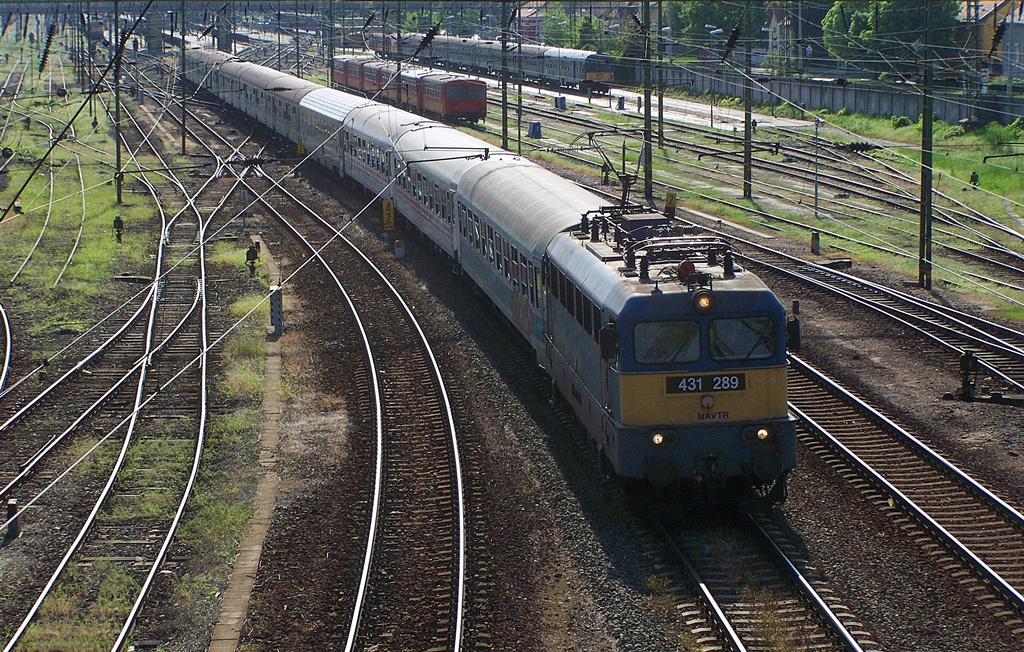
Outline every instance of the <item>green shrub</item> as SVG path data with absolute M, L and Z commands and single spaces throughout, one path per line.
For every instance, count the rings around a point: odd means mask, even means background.
M 914 123 L 906 116 L 892 116 L 890 119 L 890 123 L 893 128 L 897 129 L 909 126 Z

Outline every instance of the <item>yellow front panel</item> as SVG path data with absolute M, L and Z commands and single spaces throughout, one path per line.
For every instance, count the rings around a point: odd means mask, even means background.
M 782 416 L 787 413 L 786 394 L 787 371 L 785 367 L 772 367 L 735 370 L 731 372 L 697 373 L 619 374 L 622 425 L 628 427 L 686 425 L 701 422 L 731 422 Z M 728 375 L 730 373 L 745 374 L 745 389 L 729 391 L 710 390 L 671 394 L 666 392 L 667 377 L 707 377 Z

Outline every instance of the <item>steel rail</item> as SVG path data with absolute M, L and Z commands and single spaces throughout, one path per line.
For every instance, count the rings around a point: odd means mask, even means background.
M 111 647 L 111 652 L 118 652 L 122 650 L 141 612 L 143 604 L 151 589 L 179 526 L 198 477 L 205 443 L 205 438 L 208 416 L 208 358 L 209 344 L 207 295 L 205 287 L 207 277 L 205 258 L 206 226 L 210 223 L 200 220 L 199 243 L 200 281 L 197 285 L 198 294 L 202 297 L 200 326 L 201 330 L 200 376 L 200 396 L 198 434 L 191 469 L 174 516 L 150 570 L 139 591 L 117 637 Z M 155 188 L 144 181 L 156 197 Z
M 843 624 L 824 600 L 776 543 L 753 514 L 748 514 L 749 520 L 769 544 L 777 558 L 796 580 L 805 596 L 809 600 L 816 611 L 825 618 L 833 633 L 850 652 L 864 652 L 855 638 Z
M 277 214 L 284 226 L 309 249 L 332 279 L 340 292 L 354 320 L 362 341 L 372 382 L 376 429 L 374 485 L 370 519 L 367 536 L 367 543 L 351 621 L 345 648 L 345 652 L 353 652 L 363 604 L 365 600 L 374 548 L 376 540 L 383 486 L 383 413 L 382 398 L 379 391 L 380 381 L 375 359 L 366 328 L 353 301 L 334 271 L 321 256 L 319 250 L 306 240 L 296 228 Z M 263 204 L 276 213 L 269 201 Z
M 23 406 L 13 415 L 0 425 L 0 433 L 4 432 L 42 401 L 42 400 L 70 377 L 77 374 L 87 365 L 102 353 L 128 329 L 142 314 L 153 298 L 156 288 L 156 280 L 148 286 L 147 297 L 140 305 L 134 314 L 98 347 L 68 370 L 41 392 Z
M 430 363 L 431 372 L 435 379 L 439 396 L 443 403 L 446 416 L 446 429 L 450 433 L 458 509 L 458 572 L 455 635 L 455 642 L 451 652 L 459 652 L 462 642 L 465 590 L 466 539 L 465 530 L 465 506 L 461 462 L 453 410 L 446 386 L 436 359 L 424 332 L 408 304 L 382 271 L 352 242 L 339 230 L 292 194 L 277 181 L 263 173 L 274 187 L 302 208 L 333 235 L 321 248 L 325 247 L 335 240 L 342 241 L 377 274 L 401 309 L 416 332 Z M 365 592 L 365 582 L 368 578 L 370 558 L 369 550 L 364 562 L 364 573 L 359 592 L 360 602 Z M 358 622 L 353 622 L 345 652 L 352 652 Z M 261 201 L 276 213 L 271 204 L 258 195 Z
M 114 485 L 126 459 L 144 399 L 145 385 L 149 364 L 142 364 L 140 370 L 134 405 L 128 419 L 124 440 L 105 484 L 96 499 L 94 505 L 78 533 L 30 609 L 6 645 L 3 652 L 11 652 L 34 619 L 43 602 L 61 577 L 94 525 L 100 511 L 113 491 Z M 158 289 L 153 295 L 145 334 L 145 359 L 149 359 L 152 349 L 152 342 L 159 299 Z M 155 276 L 159 278 L 163 263 L 164 246 L 167 238 L 161 237 L 154 268 L 156 272 Z M 169 227 L 165 215 L 161 209 L 160 214 L 162 224 L 161 233 L 166 233 Z M 156 291 L 159 281 L 154 280 L 152 286 Z
M 201 289 L 197 284 L 195 297 L 192 305 L 172 331 L 154 350 L 150 355 L 142 356 L 137 360 L 98 398 L 89 406 L 60 434 L 52 438 L 31 457 L 20 465 L 19 472 L 7 485 L 0 489 L 0 503 L 4 500 L 13 489 L 33 472 L 38 464 L 54 449 L 61 443 L 129 380 L 139 370 L 145 365 L 152 364 L 153 355 L 160 353 L 179 332 L 183 328 L 185 323 L 194 313 L 199 303 L 202 294 Z
M 0 391 L 2 391 L 6 382 L 10 369 L 12 346 L 12 332 L 9 319 L 7 313 L 2 304 L 0 304 L 0 321 L 2 321 L 2 325 L 5 344 L 2 370 L 0 370 Z
M 904 510 L 936 534 L 948 549 L 974 567 L 984 580 L 1019 610 L 1024 610 L 1024 597 L 978 556 L 896 487 L 842 443 L 836 439 L 824 428 L 790 402 L 788 407 L 800 418 L 802 423 L 857 469 L 859 473 L 901 504 Z M 1000 500 L 993 496 L 998 505 L 1006 505 Z M 984 490 L 981 486 L 972 482 L 971 486 Z M 1013 514 L 1020 515 L 1010 508 Z M 790 354 L 791 360 L 796 357 Z M 848 394 L 840 389 L 843 395 Z
M 54 288 L 59 284 L 72 261 L 73 257 L 81 243 L 83 233 L 87 215 L 86 192 L 80 157 L 78 153 L 74 151 L 73 156 L 75 157 L 81 191 L 82 207 L 82 217 L 76 237 L 68 257 L 56 279 L 53 285 Z
M 726 642 L 735 652 L 747 652 L 747 649 L 738 633 L 733 627 L 723 608 L 714 597 L 710 589 L 696 567 L 685 552 L 675 541 L 660 521 L 655 521 L 663 536 L 683 564 L 698 590 L 702 602 L 709 612 L 713 620 L 717 623 Z
M 51 164 L 48 169 L 48 178 L 49 200 L 46 204 L 46 213 L 41 227 L 38 236 L 29 251 L 21 265 L 8 282 L 13 285 L 20 276 L 30 261 L 34 253 L 36 252 L 49 224 L 53 209 L 54 179 L 54 173 L 51 159 Z M 52 127 L 50 129 L 52 138 Z
M 1002 341 L 977 327 L 958 320 L 954 317 L 931 310 L 924 302 L 915 302 L 910 296 L 905 299 L 890 294 L 890 290 L 884 294 L 897 301 L 901 301 L 923 310 L 939 319 L 949 321 L 962 330 L 895 308 L 862 297 L 853 292 L 828 284 L 796 271 L 737 254 L 737 258 L 749 260 L 780 273 L 814 285 L 844 297 L 862 306 L 884 315 L 920 333 L 955 354 L 962 355 L 966 349 L 962 346 L 941 337 L 924 326 L 929 326 L 952 339 L 977 347 L 976 361 L 983 368 L 1017 390 L 1024 391 L 1024 379 L 1018 380 L 1010 376 L 990 360 L 986 360 L 986 355 L 1003 356 L 1019 363 L 1024 363 L 1024 350 Z M 847 276 L 839 272 L 804 261 L 802 264 L 823 273 Z M 880 291 L 876 288 L 867 287 L 871 290 Z
M 795 368 L 828 388 L 835 394 L 850 402 L 858 409 L 891 431 L 897 433 L 900 439 L 910 445 L 913 450 L 937 467 L 944 471 L 984 500 L 992 503 L 998 507 L 998 511 L 1009 517 L 1024 533 L 1024 514 L 991 492 L 983 485 L 975 480 L 890 419 L 855 395 L 845 389 L 800 358 L 791 352 L 788 356 Z

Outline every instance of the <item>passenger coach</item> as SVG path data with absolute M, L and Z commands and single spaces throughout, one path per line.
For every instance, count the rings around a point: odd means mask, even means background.
M 335 57 L 334 86 L 362 92 L 375 99 L 445 120 L 464 120 L 472 122 L 486 118 L 487 102 L 486 83 L 461 74 L 447 73 L 419 66 L 404 64 L 400 67 L 394 62 L 379 60 L 373 57 L 343 55 Z

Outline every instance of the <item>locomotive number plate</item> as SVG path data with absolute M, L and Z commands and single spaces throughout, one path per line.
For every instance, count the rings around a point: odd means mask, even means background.
M 722 374 L 695 376 L 670 376 L 666 378 L 666 393 L 670 394 L 681 393 L 724 391 L 734 391 L 745 390 L 745 373 L 735 373 L 733 374 Z

